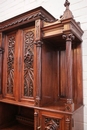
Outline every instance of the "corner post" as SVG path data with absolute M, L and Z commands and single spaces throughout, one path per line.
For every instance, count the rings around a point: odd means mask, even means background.
M 2 94 L 2 56 L 4 51 L 2 47 L 2 33 L 0 33 L 0 98 Z
M 36 78 L 36 86 L 37 90 L 36 88 L 36 94 L 35 105 L 37 106 L 41 106 L 41 96 L 42 82 L 42 64 L 41 66 L 42 62 L 42 45 L 43 43 L 41 37 L 41 31 L 42 23 L 41 19 L 39 19 L 35 21 L 35 39 L 36 49 L 36 53 L 37 57 L 36 55 L 37 59 L 36 66 L 37 68 L 36 69 L 37 73 Z

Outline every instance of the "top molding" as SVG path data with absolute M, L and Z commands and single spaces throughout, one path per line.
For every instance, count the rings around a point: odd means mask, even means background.
M 0 23 L 0 31 L 5 31 L 9 29 L 14 28 L 18 26 L 23 25 L 27 23 L 35 21 L 37 19 L 41 19 L 48 22 L 54 22 L 56 19 L 47 11 L 42 7 L 41 6 L 39 7 L 29 11 L 17 16 L 12 18 Z

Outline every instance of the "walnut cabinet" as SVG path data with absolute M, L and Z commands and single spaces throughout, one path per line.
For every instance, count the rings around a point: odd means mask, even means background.
M 20 15 L 0 23 L 0 129 L 4 129 L 6 130 L 11 129 L 30 130 L 77 130 L 79 126 L 76 123 L 76 117 L 77 113 L 82 113 L 81 118 L 83 118 L 83 98 L 82 75 L 82 52 L 81 48 L 82 42 L 81 35 L 82 37 L 83 32 L 79 24 L 74 19 L 72 13 L 69 9 L 69 4 L 70 4 L 67 0 L 64 5 L 65 5 L 66 9 L 64 13 L 59 20 L 55 18 L 48 12 L 42 7 L 39 7 Z

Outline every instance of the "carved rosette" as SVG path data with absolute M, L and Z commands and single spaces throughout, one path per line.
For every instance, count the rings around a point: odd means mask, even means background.
M 25 39 L 24 48 L 24 96 L 33 97 L 33 91 L 34 85 L 33 87 L 34 77 L 34 70 L 33 66 L 34 58 L 34 32 L 33 31 L 29 31 L 25 34 L 24 39 Z
M 60 120 L 58 119 L 53 118 L 45 117 L 45 130 L 59 130 L 60 126 Z
M 7 93 L 9 94 L 13 94 L 14 78 L 14 58 L 15 44 L 15 38 L 16 37 L 12 36 L 10 38 L 9 36 L 8 43 L 8 51 L 7 64 Z

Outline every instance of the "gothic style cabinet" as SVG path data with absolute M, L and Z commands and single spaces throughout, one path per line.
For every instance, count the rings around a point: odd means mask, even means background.
M 83 117 L 83 102 L 82 71 L 82 56 L 81 45 L 82 41 L 81 37 L 83 33 L 82 29 L 81 29 L 79 24 L 74 19 L 72 13 L 69 9 L 70 3 L 66 0 L 64 6 L 65 4 L 66 9 L 64 13 L 60 18 L 60 20 L 55 19 L 52 15 L 43 8 L 39 7 L 23 14 L 0 23 L 0 120 L 0 130 L 6 130 L 11 129 L 11 130 L 15 129 L 19 130 L 75 130 L 80 129 L 78 123 L 80 118 L 81 121 Z M 77 117 L 79 117 L 77 121 Z

